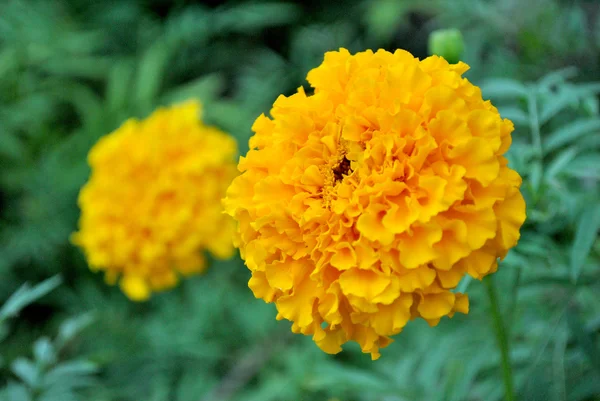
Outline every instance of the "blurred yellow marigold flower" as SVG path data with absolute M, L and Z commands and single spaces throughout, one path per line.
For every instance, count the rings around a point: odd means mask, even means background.
M 451 64 L 436 55 L 421 61 L 405 51 L 366 51 L 353 55 L 344 49 L 326 53 L 323 64 L 307 74 L 315 94 L 307 95 L 301 87 L 292 97 L 279 96 L 271 111 L 272 119 L 262 115 L 255 121 L 248 156 L 241 158 L 238 168 L 243 173 L 232 182 L 224 202 L 226 211 L 239 222 L 235 242 L 252 273 L 249 286 L 257 297 L 277 304 L 278 318 L 292 320 L 292 331 L 310 335 L 325 352 L 337 353 L 346 341 L 355 341 L 376 360 L 380 349 L 391 342 L 389 336 L 399 333 L 409 320 L 420 317 L 433 326 L 444 316 L 468 312 L 468 296 L 452 291 L 466 273 L 479 279 L 496 270 L 497 263 L 518 240 L 520 227 L 525 219 L 525 203 L 519 191 L 521 177 L 507 166 L 507 159 L 502 156 L 510 146 L 513 123 L 501 117 L 491 102 L 482 100 L 481 90 L 460 76 L 469 68 L 465 63 Z
M 206 126 L 200 120 L 200 106 L 195 100 L 180 105 L 159 109 L 146 119 L 141 121 L 130 119 L 114 132 L 104 137 L 91 149 L 88 159 L 92 171 L 90 179 L 79 194 L 79 204 L 81 209 L 80 230 L 71 237 L 73 242 L 83 248 L 91 269 L 105 271 L 106 281 L 112 284 L 118 280 L 123 291 L 131 300 L 139 301 L 147 299 L 151 293 L 172 287 L 177 283 L 179 275 L 188 275 L 201 272 L 206 268 L 203 250 L 208 250 L 217 258 L 229 258 L 234 250 L 231 238 L 235 224 L 231 218 L 223 213 L 221 199 L 236 173 L 235 158 L 237 147 L 234 139 L 216 128 Z

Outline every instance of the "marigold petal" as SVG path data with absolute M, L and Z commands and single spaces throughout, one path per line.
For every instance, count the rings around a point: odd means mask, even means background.
M 436 277 L 436 271 L 433 269 L 425 265 L 423 265 L 409 270 L 405 270 L 400 277 L 400 289 L 402 292 L 411 293 L 416 291 L 416 290 L 428 288 L 434 281 Z
M 495 156 L 493 149 L 488 143 L 486 139 L 475 137 L 467 141 L 456 146 L 447 152 L 449 159 L 453 162 L 466 168 L 465 177 L 479 181 L 482 185 L 487 186 L 497 177 L 500 169 L 499 163 Z
M 329 354 L 334 354 L 338 353 L 342 350 L 341 345 L 347 341 L 345 332 L 341 329 L 332 330 L 328 328 L 324 330 L 317 330 L 313 337 L 313 339 L 320 349 Z
M 392 341 L 386 337 L 380 336 L 371 328 L 363 326 L 357 326 L 353 334 L 352 338 L 361 346 L 361 350 L 366 353 L 370 353 L 372 360 L 377 360 L 380 356 L 379 349 L 387 346 Z
M 465 114 L 467 110 L 466 105 L 463 99 L 455 95 L 454 91 L 450 88 L 442 86 L 437 86 L 429 89 L 425 94 L 423 104 L 419 112 L 421 115 L 425 116 L 430 120 L 436 117 L 439 112 L 445 110 L 449 110 L 460 115 Z
M 457 267 L 467 272 L 471 276 L 477 279 L 482 279 L 486 275 L 495 270 L 495 266 L 497 263 L 497 259 L 495 255 L 484 249 L 480 249 L 473 252 L 466 257 L 457 262 Z
M 150 287 L 145 281 L 142 277 L 133 275 L 126 275 L 121 278 L 120 282 L 120 286 L 122 290 L 128 298 L 134 301 L 143 301 L 147 300 L 150 296 L 151 292 Z
M 260 298 L 264 300 L 269 303 L 273 301 L 278 291 L 270 286 L 265 273 L 260 271 L 253 272 L 248 284 L 249 287 L 252 291 L 256 298 Z
M 413 301 L 412 295 L 408 294 L 401 294 L 391 305 L 378 305 L 378 313 L 373 315 L 371 318 L 371 325 L 376 333 L 383 336 L 398 334 L 411 318 L 410 308 L 411 308 Z
M 400 262 L 408 269 L 414 268 L 434 260 L 438 255 L 433 245 L 439 242 L 442 237 L 442 230 L 438 224 L 430 224 L 426 226 L 416 226 L 412 228 L 412 233 L 403 235 L 398 247 L 400 254 Z
M 317 297 L 316 284 L 311 280 L 307 278 L 296 285 L 292 293 L 288 295 L 283 295 L 276 300 L 277 309 L 279 313 L 278 318 L 284 318 L 295 322 L 301 328 L 309 326 L 313 321 L 313 305 Z
M 394 234 L 386 229 L 382 221 L 385 214 L 381 214 L 376 212 L 366 212 L 358 218 L 356 226 L 359 231 L 368 239 L 372 241 L 378 241 L 383 245 L 389 245 L 394 239 Z
M 519 230 L 526 218 L 525 203 L 523 196 L 518 189 L 513 188 L 509 192 L 503 202 L 497 203 L 494 210 L 498 218 L 499 229 L 498 235 L 496 236 L 498 245 L 507 250 L 514 246 L 520 237 Z
M 341 289 L 345 294 L 351 294 L 362 298 L 370 302 L 384 291 L 389 286 L 391 282 L 390 278 L 369 270 L 358 269 L 354 268 L 346 271 L 340 275 L 339 281 Z M 365 281 L 369 283 L 369 285 L 364 285 Z
M 342 243 L 336 246 L 337 251 L 332 257 L 330 261 L 331 265 L 341 270 L 346 270 L 357 266 L 357 256 L 355 251 L 351 245 L 346 243 Z
M 501 145 L 501 127 L 502 121 L 496 111 L 496 113 L 489 110 L 474 110 L 470 112 L 467 120 L 469 128 L 473 136 L 484 138 L 495 154 L 498 151 Z
M 326 293 L 319 301 L 318 309 L 319 313 L 323 318 L 331 327 L 335 327 L 342 322 L 343 317 L 339 310 L 340 300 L 340 294 L 339 285 L 337 282 L 336 285 L 332 285 Z
M 424 295 L 420 301 L 418 306 L 418 310 L 421 316 L 426 319 L 437 319 L 447 315 L 451 312 L 454 306 L 456 298 L 455 294 L 450 292 L 443 292 L 441 293 Z
M 394 199 L 394 203 L 390 203 L 390 209 L 385 214 L 381 221 L 383 227 L 391 233 L 395 234 L 404 232 L 419 218 L 419 211 L 417 208 L 417 202 L 408 196 L 399 196 Z

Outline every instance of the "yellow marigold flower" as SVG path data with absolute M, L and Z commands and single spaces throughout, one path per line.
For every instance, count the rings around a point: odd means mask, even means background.
M 311 336 L 323 351 L 336 354 L 346 341 L 355 341 L 376 360 L 380 349 L 391 342 L 390 336 L 399 333 L 409 320 L 420 317 L 433 326 L 444 316 L 468 312 L 468 296 L 452 291 L 466 273 L 479 279 L 496 270 L 497 263 L 518 240 L 520 227 L 525 219 L 525 203 L 519 191 L 521 179 L 503 156 L 511 142 L 512 122 L 501 118 L 496 108 L 482 98 L 480 89 L 460 76 L 469 68 L 465 63 L 451 64 L 436 55 L 421 61 L 405 51 L 366 51 L 353 55 L 344 49 L 326 53 L 323 63 L 307 75 L 315 94 L 307 95 L 301 87 L 292 97 L 279 96 L 271 111 L 272 119 L 262 115 L 254 123 L 249 153 L 240 159 L 238 168 L 242 172 L 229 187 L 224 204 L 227 212 L 239 222 L 234 241 L 252 274 L 249 285 L 255 296 L 277 304 L 278 318 L 292 320 L 292 331 Z
M 79 194 L 79 204 L 81 209 L 80 230 L 72 236 L 73 242 L 83 248 L 91 269 L 104 271 L 107 282 L 113 284 L 118 280 L 123 291 L 131 300 L 139 301 L 147 299 L 153 291 L 159 291 L 175 286 L 179 276 L 203 272 L 206 264 L 202 251 L 207 249 L 217 258 L 229 258 L 234 250 L 231 238 L 235 224 L 231 218 L 223 213 L 221 202 L 227 187 L 236 174 L 235 159 L 237 147 L 233 138 L 215 128 L 204 125 L 200 120 L 200 104 L 191 101 L 174 107 L 159 109 L 146 119 L 141 121 L 130 119 L 114 132 L 104 137 L 91 149 L 88 160 L 92 170 L 90 179 Z

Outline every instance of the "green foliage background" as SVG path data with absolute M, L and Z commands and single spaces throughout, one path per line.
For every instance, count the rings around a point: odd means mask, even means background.
M 355 52 L 367 48 L 406 48 L 421 58 L 427 56 L 427 39 L 434 29 L 458 28 L 466 41 L 463 59 L 473 68 L 467 74 L 516 126 L 509 160 L 524 178 L 523 190 L 529 208 L 520 244 L 510 253 L 493 279 L 509 342 L 517 400 L 600 401 L 600 152 L 599 74 L 600 70 L 600 5 L 598 1 L 521 0 L 350 0 L 343 2 L 234 1 L 198 3 L 182 0 L 0 0 L 0 305 L 0 401 L 94 401 L 207 401 L 212 400 L 263 401 L 338 400 L 342 401 L 499 400 L 504 397 L 499 350 L 484 285 L 478 281 L 460 283 L 471 294 L 471 314 L 444 320 L 433 330 L 422 322 L 411 322 L 375 363 L 352 344 L 335 357 L 322 353 L 308 337 L 289 334 L 290 323 L 276 321 L 274 307 L 254 299 L 246 284 L 250 274 L 239 259 L 214 263 L 208 272 L 142 304 L 131 303 L 114 287 L 105 286 L 100 276 L 89 272 L 81 253 L 67 241 L 78 219 L 77 192 L 88 176 L 86 154 L 95 141 L 131 116 L 145 117 L 156 107 L 194 96 L 203 100 L 207 121 L 235 135 L 244 154 L 254 118 L 268 109 L 279 93 L 290 94 L 305 81 L 306 72 L 320 63 L 324 52 L 343 46 Z

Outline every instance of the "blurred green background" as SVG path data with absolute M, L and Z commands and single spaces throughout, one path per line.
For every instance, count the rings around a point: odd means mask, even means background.
M 55 0 L 0 0 L 0 359 L 0 400 L 18 401 L 164 401 L 242 400 L 247 401 L 370 401 L 501 400 L 504 396 L 500 358 L 484 284 L 477 281 L 460 283 L 471 295 L 471 314 L 444 320 L 433 330 L 420 320 L 410 323 L 375 363 L 351 343 L 337 356 L 326 355 L 307 337 L 289 334 L 290 322 L 275 320 L 275 308 L 255 299 L 246 284 L 250 274 L 239 259 L 213 263 L 208 272 L 142 304 L 131 303 L 117 288 L 104 285 L 101 275 L 89 272 L 80 251 L 68 243 L 78 218 L 77 193 L 89 174 L 85 157 L 93 143 L 132 116 L 145 117 L 157 106 L 197 96 L 204 103 L 206 120 L 236 136 L 242 154 L 246 152 L 252 121 L 269 107 L 280 93 L 291 94 L 304 82 L 307 71 L 321 63 L 324 51 L 345 47 L 353 52 L 368 48 L 405 49 L 426 58 L 430 33 L 440 29 L 459 29 L 465 41 L 461 59 L 472 66 L 467 75 L 516 127 L 509 159 L 525 180 L 522 187 L 529 208 L 519 245 L 511 252 L 493 278 L 508 338 L 517 400 L 579 401 L 600 400 L 600 221 L 600 80 L 600 1 L 518 0 L 417 0 L 279 1 Z

